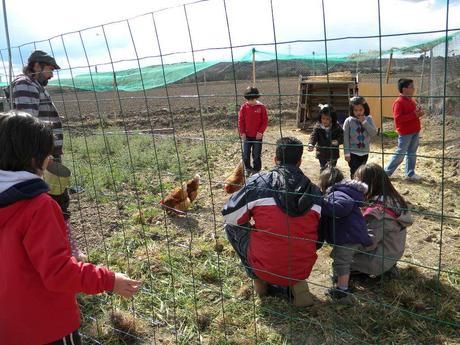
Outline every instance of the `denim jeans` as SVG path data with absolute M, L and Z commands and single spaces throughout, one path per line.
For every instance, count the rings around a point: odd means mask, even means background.
M 401 135 L 398 136 L 398 144 L 397 148 L 395 152 L 391 158 L 389 163 L 384 169 L 388 176 L 391 176 L 404 159 L 404 156 L 406 156 L 406 162 L 405 173 L 407 177 L 412 177 L 415 173 L 416 158 L 416 154 L 419 144 L 419 133 L 413 133 L 415 134 Z
M 239 257 L 244 268 L 247 274 L 251 278 L 255 280 L 256 276 L 250 266 L 247 255 L 248 250 L 249 246 L 250 236 L 250 223 L 247 223 L 240 226 L 234 225 L 226 225 L 225 230 L 227 234 L 227 237 L 232 246 Z
M 257 140 L 254 136 L 254 138 L 247 137 L 243 144 L 243 160 L 246 170 L 253 170 L 258 173 L 261 169 L 261 164 L 262 140 Z M 250 159 L 251 151 L 252 151 L 253 164 L 253 168 L 251 167 L 251 163 Z

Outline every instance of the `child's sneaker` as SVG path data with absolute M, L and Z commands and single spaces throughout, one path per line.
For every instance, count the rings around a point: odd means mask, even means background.
M 405 180 L 417 182 L 423 179 L 422 176 L 419 175 L 415 173 L 411 176 L 406 176 Z
M 395 279 L 400 277 L 401 275 L 400 271 L 399 270 L 395 263 L 388 271 L 383 274 L 391 279 Z
M 350 303 L 353 297 L 352 292 L 350 288 L 343 290 L 339 288 L 329 288 L 325 293 L 325 295 L 330 297 L 331 299 L 344 303 Z

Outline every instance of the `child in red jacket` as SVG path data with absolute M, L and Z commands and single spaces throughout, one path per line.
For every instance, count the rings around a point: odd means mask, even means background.
M 239 132 L 243 141 L 243 161 L 245 166 L 246 172 L 248 176 L 261 170 L 262 162 L 261 164 L 262 141 L 263 136 L 268 124 L 268 119 L 267 110 L 265 106 L 257 100 L 260 97 L 258 88 L 252 87 L 248 87 L 245 92 L 244 97 L 247 101 L 242 105 L 239 112 L 238 123 Z M 253 166 L 252 168 L 250 158 L 251 152 L 252 150 Z
M 129 278 L 123 274 L 112 272 L 106 268 L 87 263 L 78 262 L 72 256 L 66 232 L 66 225 L 60 207 L 47 193 L 49 188 L 41 177 L 48 164 L 53 148 L 53 133 L 43 123 L 28 114 L 19 112 L 11 114 L 0 114 L 0 252 L 2 256 L 0 263 L 0 339 L 1 345 L 62 344 L 82 344 L 78 329 L 80 325 L 80 317 L 79 308 L 75 297 L 77 293 L 95 294 L 110 290 L 124 297 L 130 297 L 138 291 L 141 282 Z
M 398 134 L 398 144 L 395 152 L 390 159 L 390 161 L 384 169 L 387 175 L 391 176 L 406 157 L 405 175 L 407 180 L 418 181 L 423 178 L 415 173 L 415 168 L 417 155 L 417 151 L 419 144 L 419 136 L 421 129 L 421 123 L 420 119 L 423 115 L 423 111 L 412 98 L 415 92 L 414 82 L 410 79 L 400 79 L 398 82 L 398 88 L 400 95 L 393 104 L 393 114 L 395 127 Z

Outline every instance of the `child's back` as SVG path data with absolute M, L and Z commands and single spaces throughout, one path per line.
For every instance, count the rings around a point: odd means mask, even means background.
M 361 244 L 364 246 L 368 246 L 372 244 L 371 238 L 368 236 L 366 223 L 361 211 L 360 206 L 364 199 L 364 193 L 368 189 L 364 184 L 357 181 L 345 181 L 336 184 L 328 189 L 327 194 L 322 204 L 321 230 L 324 234 L 327 243 L 340 245 L 347 244 Z
M 126 297 L 132 296 L 138 289 L 140 282 L 134 281 L 123 275 L 89 263 L 79 263 L 72 257 L 66 231 L 66 225 L 59 205 L 47 194 L 48 186 L 41 177 L 49 162 L 49 156 L 53 149 L 53 137 L 50 129 L 36 119 L 26 114 L 16 115 L 0 114 L 0 205 L 0 252 L 2 256 L 0 263 L 0 341 L 2 345 L 46 344 L 55 342 L 76 335 L 75 344 L 80 344 L 78 332 L 80 325 L 80 315 L 75 295 L 79 293 L 94 294 L 106 291 L 112 291 Z

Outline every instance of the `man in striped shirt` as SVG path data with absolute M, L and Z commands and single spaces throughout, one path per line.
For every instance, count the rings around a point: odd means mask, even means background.
M 21 110 L 31 114 L 32 116 L 37 117 L 53 129 L 53 133 L 55 137 L 54 143 L 55 147 L 53 155 L 56 160 L 60 161 L 62 153 L 63 139 L 63 129 L 61 120 L 48 92 L 45 88 L 48 82 L 53 76 L 53 71 L 60 68 L 53 57 L 42 51 L 37 50 L 30 55 L 27 66 L 23 70 L 23 74 L 17 76 L 13 82 L 13 109 Z
M 13 109 L 24 111 L 39 119 L 50 127 L 51 127 L 54 135 L 54 145 L 53 160 L 57 162 L 62 162 L 63 146 L 63 128 L 61 119 L 53 102 L 48 92 L 45 87 L 53 76 L 53 71 L 60 68 L 55 59 L 44 51 L 37 50 L 32 53 L 28 59 L 28 63 L 23 70 L 23 74 L 18 75 L 12 83 L 12 89 L 13 95 L 12 99 Z M 72 234 L 72 230 L 69 219 L 70 215 L 69 207 L 70 199 L 67 187 L 62 195 L 50 195 L 60 206 L 67 224 L 67 228 L 73 256 L 82 262 L 86 256 L 77 248 L 76 242 Z

